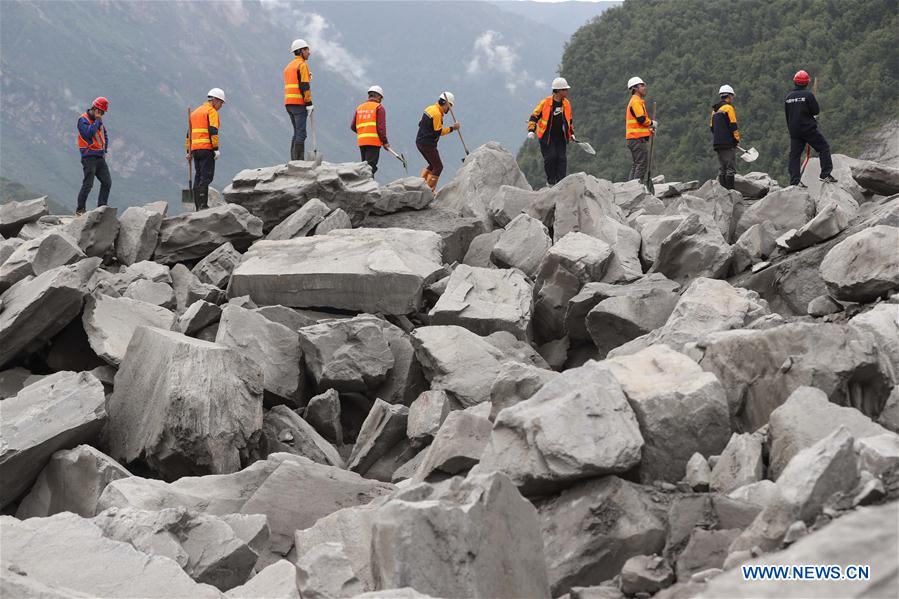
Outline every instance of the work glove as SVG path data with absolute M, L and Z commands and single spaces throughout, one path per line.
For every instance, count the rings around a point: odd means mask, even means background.
M 527 138 L 530 139 L 535 139 L 536 137 L 536 136 L 535 132 L 531 131 L 527 133 Z
M 314 109 L 314 105 L 307 105 L 307 115 L 311 115 L 313 113 Z
M 218 150 L 217 149 L 214 153 L 214 159 L 217 160 L 220 158 L 221 152 Z
M 658 121 L 654 121 L 656 120 L 652 121 L 651 127 L 653 130 L 657 130 L 658 126 Z
M 189 152 L 186 156 L 186 159 L 189 163 L 192 159 L 192 156 Z

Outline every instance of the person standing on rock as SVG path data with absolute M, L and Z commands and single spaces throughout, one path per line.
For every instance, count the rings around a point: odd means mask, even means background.
M 801 182 L 800 158 L 807 144 L 819 154 L 821 168 L 820 181 L 834 183 L 838 181 L 831 175 L 833 166 L 829 144 L 818 129 L 816 117 L 820 111 L 815 95 L 807 89 L 811 76 L 804 70 L 799 70 L 794 76 L 793 81 L 796 87 L 785 97 L 784 104 L 786 120 L 791 140 L 789 153 L 788 170 L 790 178 L 790 185 L 804 186 Z
M 292 42 L 291 49 L 295 58 L 285 67 L 283 74 L 285 91 L 284 96 L 284 103 L 293 127 L 293 135 L 290 154 L 291 160 L 305 160 L 306 125 L 308 116 L 312 115 L 314 108 L 311 95 L 311 73 L 307 62 L 311 52 L 306 41 L 302 39 L 297 39 Z
M 713 147 L 718 156 L 719 168 L 718 182 L 727 189 L 734 189 L 736 169 L 736 150 L 740 137 L 733 101 L 735 94 L 734 89 L 729 85 L 722 85 L 719 89 L 720 101 L 712 105 L 712 113 L 710 117 L 709 126 L 713 136 Z
M 436 103 L 425 108 L 419 123 L 419 127 L 416 139 L 416 146 L 427 162 L 427 166 L 420 174 L 434 193 L 443 167 L 437 146 L 440 137 L 460 129 L 461 125 L 457 122 L 447 127 L 443 127 L 443 118 L 454 104 L 454 95 L 447 91 L 441 93 Z
M 548 185 L 552 186 L 567 176 L 567 145 L 574 135 L 571 104 L 567 98 L 570 87 L 565 78 L 557 77 L 552 81 L 552 95 L 540 101 L 530 116 L 528 123 L 528 139 L 538 138 L 544 164 L 544 168 Z
M 640 77 L 631 77 L 627 85 L 631 95 L 626 110 L 626 144 L 632 156 L 632 165 L 627 179 L 643 181 L 648 167 L 649 153 L 649 141 L 657 125 L 649 116 L 645 106 L 646 84 Z
M 93 102 L 90 108 L 79 117 L 77 124 L 77 142 L 80 154 L 83 171 L 83 181 L 78 195 L 75 214 L 80 216 L 85 212 L 87 198 L 93 186 L 94 178 L 98 179 L 101 185 L 98 200 L 98 207 L 107 205 L 109 195 L 111 187 L 111 176 L 104 157 L 108 151 L 108 134 L 103 121 L 103 117 L 108 110 L 109 103 L 106 97 L 97 97 Z
M 357 107 L 350 125 L 351 130 L 356 133 L 359 148 L 362 161 L 366 162 L 370 165 L 373 176 L 377 172 L 381 146 L 389 150 L 386 126 L 386 112 L 382 104 L 383 98 L 383 89 L 377 85 L 373 85 L 368 90 L 368 100 Z
M 187 160 L 194 162 L 195 177 L 193 187 L 194 202 L 196 210 L 208 209 L 208 189 L 214 177 L 215 162 L 220 157 L 219 144 L 219 119 L 218 112 L 225 102 L 225 94 L 221 88 L 212 88 L 207 95 L 207 101 L 190 114 L 190 129 L 186 137 L 185 146 L 187 153 Z

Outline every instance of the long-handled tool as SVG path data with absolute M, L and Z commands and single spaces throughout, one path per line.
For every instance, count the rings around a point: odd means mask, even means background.
M 193 204 L 192 171 L 192 160 L 188 159 L 188 188 L 182 190 L 181 199 L 182 204 Z M 192 111 L 189 106 L 187 110 L 188 116 L 188 156 L 190 156 L 190 151 L 192 143 L 192 135 L 190 117 Z
M 585 152 L 590 155 L 596 155 L 596 151 L 589 142 L 579 140 L 572 136 L 572 141 L 578 145 Z
M 393 149 L 388 147 L 387 151 L 398 159 L 403 165 L 404 171 L 406 176 L 408 176 L 408 167 L 407 162 L 403 154 L 397 154 Z
M 650 194 L 654 195 L 654 186 L 652 180 L 651 170 L 654 151 L 654 141 L 656 134 L 653 130 L 650 140 L 650 149 L 645 182 L 646 187 Z M 653 125 L 656 120 L 656 102 L 653 102 L 652 119 Z
M 753 147 L 747 150 L 737 145 L 737 149 L 743 152 L 740 156 L 741 159 L 749 163 L 753 162 L 757 159 L 759 155 L 757 150 Z
M 460 129 L 456 129 L 464 149 L 467 158 L 470 153 L 466 143 L 465 142 Z M 449 104 L 449 110 L 453 120 L 453 124 L 455 125 L 457 121 L 451 104 Z M 464 162 L 464 158 L 461 160 Z
M 318 152 L 317 143 L 316 129 L 315 124 L 315 113 L 313 112 L 309 117 L 311 124 L 312 139 L 313 151 L 313 161 L 317 167 L 322 162 L 322 158 Z

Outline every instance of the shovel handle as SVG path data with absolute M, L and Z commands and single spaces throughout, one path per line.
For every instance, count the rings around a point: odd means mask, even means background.
M 464 150 L 467 155 L 471 154 L 470 153 L 466 143 L 465 142 L 460 129 L 456 129 L 458 134 Z M 456 122 L 456 118 L 453 110 L 452 105 L 449 105 L 449 110 L 453 120 L 454 125 Z

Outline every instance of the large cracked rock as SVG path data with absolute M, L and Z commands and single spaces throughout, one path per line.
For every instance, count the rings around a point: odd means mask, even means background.
M 308 236 L 322 220 L 331 212 L 331 208 L 317 198 L 311 198 L 293 213 L 271 229 L 264 239 L 274 241 Z
M 78 245 L 88 257 L 103 257 L 107 254 L 114 252 L 116 240 L 121 226 L 116 216 L 117 209 L 109 206 L 101 206 L 73 219 L 63 227 L 63 231 L 76 241 Z
M 389 183 L 380 188 L 380 196 L 371 208 L 372 214 L 388 214 L 406 210 L 420 210 L 428 207 L 434 200 L 434 195 L 423 178 L 417 177 L 406 177 Z
M 262 221 L 242 207 L 234 204 L 228 204 L 194 212 L 190 212 L 162 219 L 154 260 L 168 264 L 204 257 L 223 244 L 230 241 L 235 248 L 245 249 L 256 239 L 262 236 Z
M 694 213 L 689 215 L 661 244 L 651 272 L 659 272 L 682 285 L 698 277 L 721 278 L 727 274 L 733 253 L 733 249 L 719 230 Z
M 18 234 L 23 225 L 37 220 L 41 217 L 49 214 L 49 211 L 46 196 L 21 202 L 13 201 L 9 201 L 0 205 L 0 235 L 11 237 Z
M 229 347 L 188 337 L 178 333 L 140 326 L 134 333 L 116 377 L 115 390 L 109 401 L 109 445 L 112 457 L 127 463 L 140 458 L 162 476 L 171 479 L 191 474 L 237 472 L 262 427 L 262 403 L 263 373 L 252 359 Z M 134 402 L 133 397 L 143 397 L 141 402 Z
M 126 209 L 119 218 L 120 228 L 115 247 L 117 260 L 123 264 L 128 265 L 151 259 L 157 244 L 160 228 L 164 217 L 167 205 L 162 206 L 162 210 L 157 210 L 151 205 L 143 207 L 133 206 Z
M 310 308 L 324 307 L 374 313 L 403 314 L 419 309 L 423 287 L 437 279 L 442 272 L 439 236 L 432 232 L 395 229 L 354 229 L 334 231 L 326 235 L 280 241 L 260 241 L 252 246 L 232 275 L 230 290 L 232 296 L 249 295 L 258 305 L 279 305 Z
M 638 422 L 621 386 L 607 365 L 591 361 L 581 367 L 568 370 L 555 377 L 528 399 L 503 410 L 496 417 L 489 444 L 482 455 L 478 470 L 504 472 L 527 494 L 550 491 L 563 487 L 578 479 L 625 472 L 640 462 L 644 441 L 640 433 Z
M 839 243 L 828 252 L 820 266 L 820 273 L 831 295 L 840 300 L 866 302 L 874 300 L 882 294 L 899 289 L 899 227 L 879 225 L 854 234 Z
M 14 284 L 29 276 L 36 276 L 55 268 L 77 262 L 86 256 L 71 237 L 66 234 L 52 231 L 44 235 L 20 244 L 0 265 L 0 294 Z
M 369 167 L 364 163 L 326 163 L 316 164 L 311 161 L 292 161 L 286 164 L 240 171 L 223 191 L 225 201 L 242 206 L 252 214 L 262 220 L 264 230 L 268 232 L 311 200 L 317 198 L 333 209 L 342 208 L 352 219 L 353 223 L 358 225 L 377 201 L 379 196 L 378 185 L 371 176 Z
M 105 295 L 96 295 L 87 297 L 82 318 L 82 323 L 91 347 L 99 357 L 115 367 L 121 364 L 131 339 L 136 329 L 141 326 L 155 327 L 168 330 L 172 327 L 175 317 L 171 311 L 159 306 L 125 297 L 116 298 Z
M 773 226 L 778 235 L 792 229 L 800 229 L 814 217 L 816 209 L 815 203 L 808 191 L 797 187 L 789 187 L 770 193 L 753 204 L 743 212 L 738 221 L 735 232 L 737 238 L 754 225 L 768 223 Z
M 479 219 L 469 216 L 462 216 L 442 205 L 438 204 L 418 211 L 407 211 L 379 216 L 372 215 L 365 220 L 363 226 L 376 229 L 401 229 L 419 231 L 430 231 L 438 234 L 442 241 L 442 260 L 446 265 L 462 261 L 473 239 L 485 232 L 485 227 Z
M 495 597 L 540 598 L 549 596 L 549 585 L 536 510 L 504 475 L 494 473 L 463 479 L 458 477 L 438 485 L 420 483 L 397 493 L 375 511 L 371 547 L 373 576 L 381 590 L 408 586 L 435 597 L 491 598 Z
M 106 419 L 105 397 L 102 383 L 90 373 L 58 372 L 26 387 L 14 397 L 2 400 L 3 416 L 0 426 L 0 477 L 4 481 L 0 493 L 0 507 L 4 507 L 18 498 L 29 489 L 55 451 L 74 447 L 81 443 L 95 442 Z
M 225 287 L 234 269 L 241 261 L 241 255 L 231 243 L 225 243 L 214 250 L 194 266 L 192 272 L 201 282 L 221 288 Z
M 327 441 L 305 420 L 296 412 L 283 405 L 278 405 L 267 411 L 263 420 L 263 432 L 266 438 L 267 453 L 290 453 L 304 457 L 321 464 L 344 467 L 344 461 L 339 454 L 336 448 Z
M 899 168 L 871 161 L 857 160 L 850 165 L 850 169 L 853 179 L 864 188 L 873 193 L 889 196 L 899 193 Z
M 519 214 L 506 225 L 495 242 L 490 253 L 490 259 L 493 263 L 502 268 L 518 268 L 531 277 L 535 276 L 537 272 L 543 257 L 552 245 L 552 240 L 549 236 L 547 228 L 539 221 L 525 214 Z
M 656 288 L 645 291 L 633 293 L 624 292 L 602 300 L 586 315 L 586 328 L 601 357 L 605 357 L 610 350 L 651 332 L 661 327 L 666 323 L 680 298 L 677 293 Z
M 785 234 L 781 242 L 789 251 L 796 251 L 817 244 L 834 237 L 847 228 L 859 211 L 859 204 L 848 191 L 835 184 L 828 184 L 822 188 L 815 201 L 816 205 L 816 213 L 814 217 L 799 229 L 791 233 Z

